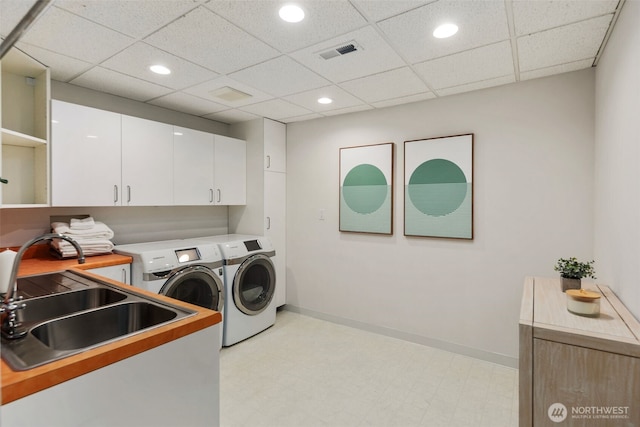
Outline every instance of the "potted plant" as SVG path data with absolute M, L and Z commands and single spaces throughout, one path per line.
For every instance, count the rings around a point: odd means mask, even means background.
M 566 259 L 560 258 L 554 268 L 554 270 L 559 272 L 561 277 L 562 291 L 564 292 L 568 289 L 581 289 L 581 279 L 587 277 L 595 279 L 595 271 L 593 265 L 596 261 L 580 262 L 574 257 Z

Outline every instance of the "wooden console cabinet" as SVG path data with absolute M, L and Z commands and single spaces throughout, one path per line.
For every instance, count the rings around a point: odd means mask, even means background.
M 570 426 L 603 427 L 640 427 L 640 324 L 607 286 L 583 283 L 583 288 L 601 293 L 600 317 L 589 318 L 572 314 L 566 308 L 566 296 L 561 290 L 560 279 L 529 277 L 525 279 L 519 325 L 520 346 L 519 355 L 519 427 Z

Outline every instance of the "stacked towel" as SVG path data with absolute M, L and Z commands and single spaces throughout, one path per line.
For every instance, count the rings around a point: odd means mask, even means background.
M 55 222 L 51 224 L 53 232 L 64 235 L 73 239 L 79 244 L 83 251 L 85 256 L 98 255 L 112 252 L 114 246 L 110 239 L 114 237 L 114 232 L 106 225 L 102 222 L 96 221 L 91 217 L 81 219 L 71 218 L 70 223 L 60 222 Z M 74 246 L 66 240 L 58 239 L 51 242 L 52 248 L 63 258 L 78 256 Z

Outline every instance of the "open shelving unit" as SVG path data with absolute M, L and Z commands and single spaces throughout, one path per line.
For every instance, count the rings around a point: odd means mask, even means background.
M 0 185 L 1 208 L 49 206 L 49 125 L 50 75 L 47 67 L 16 48 L 12 48 L 0 62 L 1 78 L 1 130 L 0 139 L 2 148 L 0 176 L 8 180 L 8 184 Z

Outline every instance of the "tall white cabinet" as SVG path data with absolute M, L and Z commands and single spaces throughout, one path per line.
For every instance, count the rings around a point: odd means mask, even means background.
M 0 177 L 8 181 L 8 184 L 0 184 L 0 206 L 5 207 L 48 206 L 49 202 L 49 111 L 50 85 L 49 68 L 14 47 L 5 56 L 0 63 L 1 97 L 1 118 L 2 130 L 0 135 L 1 147 Z
M 252 121 L 241 123 L 232 127 L 232 132 L 247 142 L 247 204 L 241 208 L 232 208 L 229 212 L 231 230 L 235 233 L 265 235 L 272 241 L 277 255 L 273 259 L 276 270 L 276 289 L 275 298 L 278 307 L 286 304 L 286 125 L 269 119 L 257 119 Z

